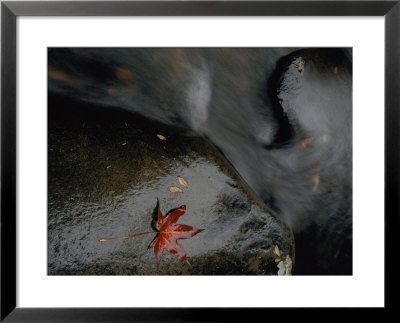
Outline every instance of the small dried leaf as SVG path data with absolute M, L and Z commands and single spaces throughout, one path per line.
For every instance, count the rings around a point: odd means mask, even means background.
M 300 145 L 304 148 L 305 148 L 311 143 L 312 139 L 310 138 L 306 138 L 300 141 Z
M 118 68 L 115 70 L 115 74 L 120 81 L 126 82 L 132 80 L 133 76 L 133 73 L 127 68 Z
M 72 80 L 69 75 L 60 70 L 56 70 L 50 67 L 48 70 L 48 76 L 56 80 L 61 81 L 72 81 Z
M 293 63 L 293 66 L 300 72 L 302 72 L 302 68 L 303 68 L 302 64 Z
M 174 187 L 168 187 L 168 190 L 173 193 L 175 194 L 179 193 L 183 193 L 183 191 L 178 187 L 172 186 Z
M 166 139 L 163 135 L 159 134 L 157 134 L 157 137 L 162 140 L 166 140 Z
M 338 74 L 338 68 L 336 65 L 334 68 L 334 74 Z
M 275 245 L 275 250 L 274 248 L 275 253 L 279 256 L 277 257 L 280 257 L 280 251 L 278 245 Z
M 319 185 L 320 181 L 320 177 L 318 173 L 313 176 L 314 184 L 313 189 L 312 187 L 312 192 L 314 192 L 317 188 Z
M 178 180 L 181 185 L 187 188 L 188 186 L 188 184 L 186 180 L 181 177 L 178 177 Z

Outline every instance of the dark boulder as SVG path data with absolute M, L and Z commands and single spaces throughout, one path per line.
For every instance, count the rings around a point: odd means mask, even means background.
M 133 114 L 115 109 L 80 104 L 57 97 L 50 96 L 49 100 L 48 185 L 48 274 L 53 275 L 152 275 L 156 274 L 229 275 L 270 275 L 291 273 L 294 260 L 294 239 L 291 231 L 285 223 L 264 205 L 258 201 L 217 150 L 204 139 L 194 136 L 182 129 L 169 127 Z M 180 241 L 192 266 L 177 260 L 165 251 L 158 272 L 153 249 L 146 249 L 156 233 L 118 241 L 99 242 L 99 239 L 116 237 L 151 231 L 151 218 L 158 197 L 162 213 L 184 204 L 188 210 L 177 222 L 205 230 L 189 239 Z M 176 195 L 167 189 L 172 186 L 180 187 L 184 192 Z M 178 183 L 178 175 L 190 184 L 187 188 Z M 163 135 L 167 140 L 158 139 L 157 134 Z

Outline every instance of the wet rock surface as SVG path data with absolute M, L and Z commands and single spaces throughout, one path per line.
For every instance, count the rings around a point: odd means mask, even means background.
M 104 108 L 70 101 L 62 97 L 49 96 L 48 170 L 48 274 L 53 275 L 191 275 L 265 275 L 290 274 L 294 265 L 294 241 L 292 233 L 286 224 L 255 198 L 244 182 L 239 178 L 220 153 L 205 140 L 195 136 L 182 129 L 169 127 L 133 114 L 113 108 Z M 192 266 L 177 260 L 165 251 L 158 272 L 153 249 L 146 249 L 156 233 L 123 240 L 99 242 L 100 239 L 124 236 L 142 232 L 153 231 L 151 227 L 152 214 L 158 197 L 163 214 L 181 205 L 186 205 L 186 213 L 177 221 L 204 230 L 188 240 L 179 240 Z M 183 193 L 175 194 L 167 190 L 172 185 L 182 189 Z M 184 178 L 190 185 L 186 188 L 179 183 L 178 176 Z M 164 136 L 166 140 L 158 139 L 157 134 Z M 279 257 L 275 245 L 279 248 Z

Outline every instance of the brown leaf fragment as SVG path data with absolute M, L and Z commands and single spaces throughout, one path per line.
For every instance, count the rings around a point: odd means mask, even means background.
M 184 192 L 178 187 L 172 186 L 173 187 L 168 187 L 168 190 L 171 192 L 175 194 L 182 193 Z
M 313 176 L 314 184 L 313 189 L 312 187 L 312 192 L 316 192 L 315 191 L 319 185 L 320 181 L 320 177 L 318 173 Z
M 163 135 L 159 134 L 157 134 L 157 137 L 161 140 L 166 140 L 166 139 Z
M 187 181 L 183 178 L 179 176 L 178 175 L 178 180 L 181 185 L 187 188 L 188 186 L 188 185 Z
M 60 70 L 52 69 L 54 68 L 49 67 L 48 71 L 48 75 L 49 77 L 59 81 L 72 81 L 72 80 L 69 75 L 68 75 L 64 72 Z
M 121 81 L 126 82 L 132 80 L 133 76 L 133 74 L 128 68 L 124 68 L 120 67 L 115 70 L 115 74 L 117 78 Z
M 282 256 L 280 254 L 280 251 L 278 245 L 275 245 L 274 251 L 278 256 L 278 257 Z
M 334 68 L 334 73 L 335 75 L 338 74 L 338 68 L 336 65 Z
M 300 141 L 300 143 L 301 147 L 304 148 L 305 148 L 311 143 L 312 139 L 310 138 L 306 138 Z
M 293 63 L 293 66 L 299 71 L 297 72 L 302 72 L 303 66 L 303 64 L 302 63 L 298 64 L 297 63 Z

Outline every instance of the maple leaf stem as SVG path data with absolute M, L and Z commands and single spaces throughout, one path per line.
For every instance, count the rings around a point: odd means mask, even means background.
M 131 238 L 146 234 L 153 234 L 158 233 L 153 231 L 151 232 L 145 232 L 131 235 L 127 236 L 113 238 L 105 239 L 100 239 L 99 242 L 103 242 L 115 240 L 118 240 Z

